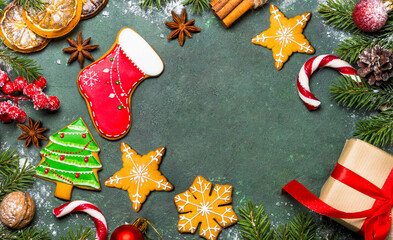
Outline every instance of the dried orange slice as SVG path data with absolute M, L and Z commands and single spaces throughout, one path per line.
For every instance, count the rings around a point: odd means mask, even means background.
M 105 6 L 107 4 L 108 0 L 84 0 L 81 18 L 82 20 L 91 18 L 98 14 Z
M 78 23 L 80 19 L 82 11 L 82 5 L 83 0 L 43 0 L 43 2 L 48 3 L 43 10 L 39 11 L 38 12 L 32 9 L 26 10 L 23 11 L 23 18 L 29 27 L 31 29 L 36 33 L 41 36 L 48 38 L 54 38 L 62 36 L 66 34 L 72 30 Z
M 41 50 L 46 47 L 50 40 L 42 37 L 33 32 L 25 23 L 22 17 L 22 13 L 23 9 L 14 2 L 12 2 L 5 8 L 3 14 L 0 18 L 0 35 L 3 40 L 4 38 L 4 44 L 14 50 L 21 52 L 28 53 L 37 51 Z

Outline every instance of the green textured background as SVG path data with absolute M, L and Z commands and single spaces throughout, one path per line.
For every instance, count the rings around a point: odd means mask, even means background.
M 61 108 L 58 112 L 34 111 L 31 103 L 23 103 L 22 108 L 35 120 L 41 119 L 49 136 L 79 117 L 83 117 L 102 150 L 99 156 L 105 168 L 98 174 L 102 183 L 122 167 L 120 144 L 123 140 L 140 154 L 145 154 L 161 146 L 166 146 L 167 152 L 159 169 L 176 188 L 171 192 L 152 192 L 138 214 L 133 211 L 127 192 L 119 189 L 102 186 L 102 192 L 74 189 L 71 200 L 87 200 L 97 205 L 106 217 L 110 233 L 123 223 L 131 223 L 138 217 L 146 217 L 166 239 L 199 239 L 198 235 L 180 234 L 177 230 L 178 214 L 172 198 L 190 187 L 197 175 L 201 175 L 215 184 L 233 184 L 233 205 L 236 212 L 249 199 L 264 205 L 275 226 L 288 221 L 298 211 L 309 211 L 289 197 L 281 195 L 281 188 L 292 179 L 297 179 L 316 194 L 330 174 L 346 140 L 352 137 L 354 125 L 364 113 L 339 106 L 331 97 L 328 87 L 340 74 L 329 68 L 314 74 L 311 85 L 312 91 L 323 103 L 318 111 L 309 112 L 298 97 L 296 87 L 297 74 L 304 62 L 313 56 L 321 54 L 334 54 L 334 48 L 347 35 L 325 25 L 317 11 L 320 0 L 291 0 L 273 1 L 288 18 L 310 11 L 313 15 L 304 32 L 305 36 L 316 50 L 314 55 L 295 53 L 279 72 L 275 68 L 271 50 L 251 43 L 251 38 L 269 28 L 269 5 L 249 12 L 227 30 L 211 12 L 207 11 L 200 15 L 189 14 L 189 19 L 196 18 L 195 25 L 203 30 L 186 41 L 184 47 L 180 47 L 177 40 L 167 41 L 170 31 L 163 23 L 171 20 L 170 11 L 174 6 L 177 13 L 181 10 L 179 2 L 170 4 L 160 10 L 154 9 L 148 12 L 137 7 L 135 2 L 123 0 L 109 0 L 107 7 L 94 18 L 82 22 L 67 36 L 75 39 L 78 31 L 82 29 L 84 38 L 92 37 L 91 44 L 99 44 L 100 48 L 91 54 L 97 59 L 111 47 L 121 27 L 132 27 L 153 46 L 165 64 L 165 69 L 161 77 L 148 79 L 139 85 L 132 98 L 132 125 L 129 134 L 121 140 L 109 141 L 100 137 L 93 126 L 84 101 L 77 89 L 76 78 L 80 70 L 78 62 L 66 66 L 69 56 L 60 50 L 68 46 L 65 38 L 53 40 L 44 51 L 29 56 L 44 67 L 43 75 L 49 80 L 45 94 L 58 96 L 61 101 Z M 30 192 L 35 200 L 37 211 L 33 224 L 49 228 L 56 239 L 64 232 L 80 223 L 94 227 L 93 221 L 86 214 L 75 214 L 59 220 L 53 216 L 52 209 L 66 202 L 53 197 L 55 184 L 38 178 Z M 0 125 L 0 148 L 16 149 L 34 165 L 40 161 L 39 150 L 34 147 L 24 148 L 24 142 L 15 139 L 22 133 L 15 123 Z M 340 232 L 341 239 L 357 239 L 357 236 L 326 218 L 317 218 L 321 233 Z M 235 226 L 222 230 L 219 239 L 240 239 L 239 227 Z

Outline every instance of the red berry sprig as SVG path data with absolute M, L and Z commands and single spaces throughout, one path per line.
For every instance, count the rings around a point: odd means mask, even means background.
M 28 83 L 27 80 L 22 77 L 18 77 L 12 82 L 8 76 L 4 71 L 0 70 L 0 87 L 5 95 L 0 95 L 0 99 L 4 99 L 7 101 L 0 101 L 0 121 L 5 123 L 10 122 L 13 120 L 17 121 L 18 123 L 22 123 L 26 121 L 27 117 L 26 113 L 19 108 L 18 101 L 23 100 L 32 101 L 33 105 L 36 110 L 45 109 L 52 111 L 59 109 L 60 101 L 56 96 L 48 96 L 42 91 L 46 86 L 46 79 L 41 76 L 32 83 Z M 26 96 L 13 96 L 13 94 L 20 92 Z

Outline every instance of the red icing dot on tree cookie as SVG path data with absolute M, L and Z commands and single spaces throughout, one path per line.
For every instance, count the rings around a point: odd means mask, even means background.
M 78 174 L 77 172 L 75 175 L 76 178 L 79 178 L 80 176 L 79 172 Z
M 64 138 L 64 133 L 61 133 L 60 136 L 60 138 Z
M 88 162 L 89 158 L 87 157 L 85 157 L 84 160 L 86 163 Z
M 86 138 L 86 134 L 84 132 L 82 135 L 82 138 Z
M 49 173 L 49 169 L 47 167 L 44 172 L 46 174 L 48 174 Z
M 60 157 L 60 160 L 64 160 L 65 158 L 64 154 L 63 156 L 62 154 Z

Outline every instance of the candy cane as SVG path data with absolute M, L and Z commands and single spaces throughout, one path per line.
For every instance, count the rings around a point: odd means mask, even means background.
M 105 218 L 100 210 L 94 205 L 86 201 L 83 201 L 79 200 L 77 201 L 72 201 L 68 203 L 64 204 L 59 207 L 54 209 L 53 212 L 56 217 L 61 217 L 74 212 L 80 212 L 78 211 L 84 212 L 90 215 L 93 219 L 94 220 L 97 232 L 96 239 L 99 240 L 105 240 L 107 237 L 107 224 Z
M 310 77 L 315 70 L 320 68 L 327 67 L 333 68 L 337 70 L 341 74 L 344 76 L 347 76 L 353 79 L 356 83 L 361 83 L 360 77 L 358 75 L 355 69 L 347 62 L 342 60 L 335 56 L 331 55 L 321 55 L 312 58 L 307 61 L 302 67 L 299 73 L 297 81 L 297 85 L 299 96 L 303 102 L 309 110 L 314 110 L 318 108 L 321 103 L 310 91 L 309 83 Z

